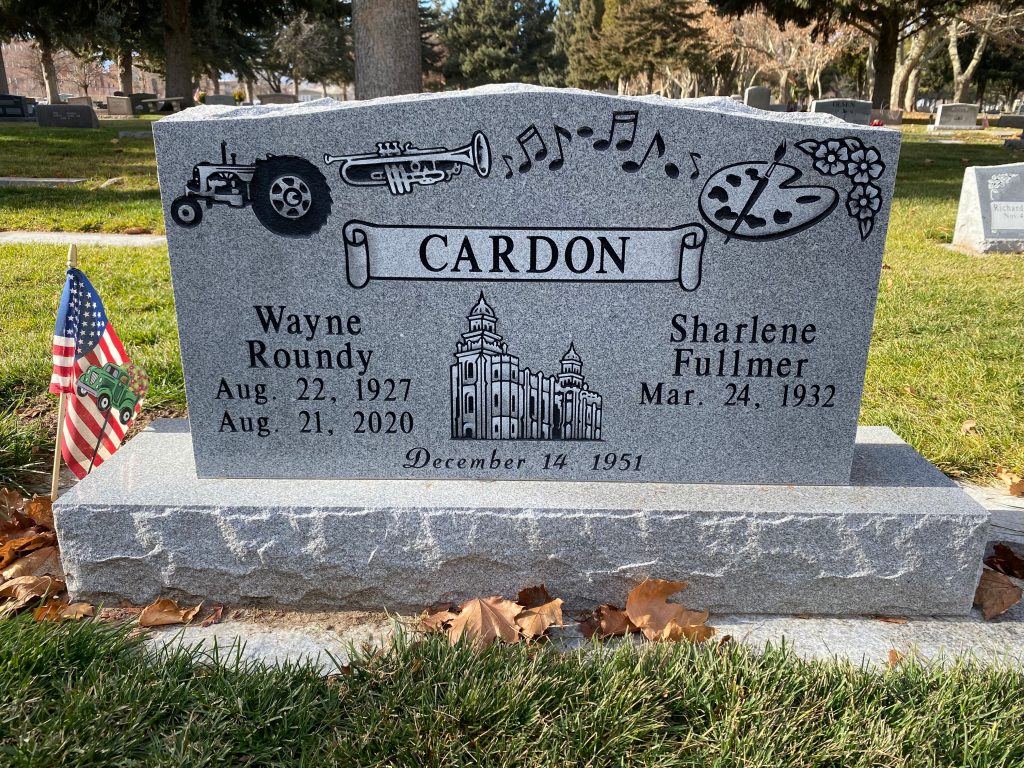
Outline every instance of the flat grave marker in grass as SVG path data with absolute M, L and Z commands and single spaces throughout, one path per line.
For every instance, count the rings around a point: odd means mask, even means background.
M 625 98 L 519 86 L 347 106 L 205 107 L 175 115 L 154 126 L 191 424 L 167 425 L 140 437 L 57 506 L 72 593 L 143 598 L 163 588 L 222 599 L 260 595 L 279 602 L 408 607 L 440 597 L 500 593 L 540 580 L 577 605 L 616 600 L 644 576 L 690 579 L 695 599 L 716 610 L 883 613 L 958 613 L 969 609 L 987 519 L 983 511 L 890 432 L 856 430 L 900 135 L 819 116 L 774 115 L 722 100 L 692 102 Z M 103 510 L 103 541 L 78 522 L 97 519 L 89 510 Z

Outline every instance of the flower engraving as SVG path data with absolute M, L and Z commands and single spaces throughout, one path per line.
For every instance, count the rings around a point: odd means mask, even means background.
M 847 168 L 850 154 L 846 146 L 838 140 L 830 140 L 820 144 L 814 152 L 814 166 L 820 172 L 826 175 L 836 175 L 843 172 Z
M 865 184 L 880 177 L 885 168 L 877 149 L 867 147 L 863 147 L 850 153 L 846 168 L 847 175 L 857 184 Z
M 857 136 L 820 141 L 809 139 L 798 142 L 796 146 L 811 158 L 814 168 L 823 175 L 834 176 L 845 175 L 853 184 L 846 201 L 848 214 L 858 223 L 861 239 L 866 239 L 873 230 L 876 217 L 882 206 L 881 188 L 873 183 L 882 176 L 886 167 L 877 148 L 865 145 Z

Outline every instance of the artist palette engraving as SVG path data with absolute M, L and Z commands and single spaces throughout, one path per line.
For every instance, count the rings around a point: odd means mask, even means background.
M 468 478 L 656 482 L 845 483 L 849 472 L 899 137 L 891 132 L 773 116 L 727 103 L 611 97 L 574 91 L 517 86 L 342 106 L 316 105 L 215 114 L 199 108 L 163 119 L 155 129 L 196 465 L 202 477 Z M 220 145 L 221 163 L 207 158 Z

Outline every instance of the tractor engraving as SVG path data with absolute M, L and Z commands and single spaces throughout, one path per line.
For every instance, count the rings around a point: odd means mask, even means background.
M 201 162 L 194 167 L 192 177 L 185 185 L 186 192 L 171 203 L 171 216 L 175 223 L 186 228 L 196 227 L 202 221 L 204 207 L 209 210 L 215 203 L 235 208 L 251 207 L 260 223 L 274 234 L 291 237 L 308 237 L 321 229 L 330 214 L 332 199 L 326 179 L 312 163 L 300 157 L 267 155 L 250 165 L 239 164 L 233 152 L 228 160 L 226 142 L 221 142 L 221 163 Z

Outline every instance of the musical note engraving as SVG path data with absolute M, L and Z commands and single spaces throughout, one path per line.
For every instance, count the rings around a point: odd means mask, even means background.
M 692 164 L 693 162 L 694 170 L 690 175 L 690 179 L 693 180 L 698 178 L 700 174 L 700 171 L 698 166 L 696 160 L 702 158 L 702 155 L 698 153 L 690 151 L 689 153 Z
M 665 143 L 660 132 L 656 132 L 651 142 L 639 163 L 635 161 L 631 160 L 622 163 L 622 169 L 628 173 L 635 173 L 639 172 L 647 161 L 651 154 L 652 150 L 656 150 L 657 156 L 659 159 L 664 156 L 666 148 Z M 668 162 L 663 169 L 668 177 L 674 179 L 679 177 L 679 167 L 674 163 Z
M 638 111 L 634 110 L 613 111 L 612 122 L 607 139 L 600 139 L 594 142 L 593 147 L 600 151 L 605 151 L 610 147 L 615 136 L 621 132 L 616 129 L 622 128 L 623 132 L 628 129 L 630 137 L 618 139 L 614 144 L 617 151 L 625 151 L 631 148 L 634 142 L 638 123 Z
M 549 163 L 549 169 L 553 171 L 558 171 L 564 166 L 564 150 L 562 142 L 563 137 L 568 142 L 572 142 L 572 135 L 570 131 L 555 124 L 554 128 L 558 150 L 558 157 Z
M 541 161 L 545 159 L 548 153 L 547 146 L 535 124 L 531 124 L 528 128 L 521 132 L 517 137 L 517 141 L 524 154 L 525 160 L 519 165 L 519 173 L 526 173 L 530 171 L 534 161 Z M 530 143 L 535 141 L 539 145 L 534 152 L 531 161 Z
M 502 155 L 502 159 L 503 159 L 507 167 L 507 171 L 504 178 L 509 179 L 513 178 L 514 174 L 511 163 L 513 159 L 511 155 Z

